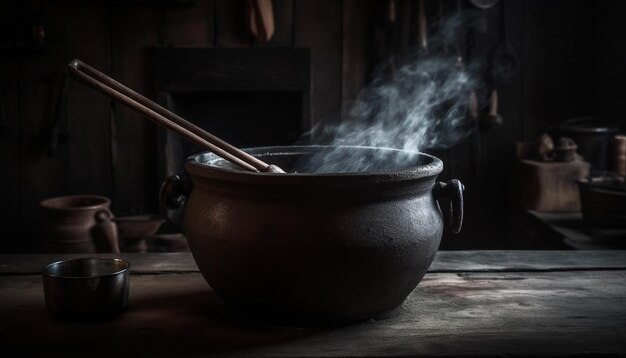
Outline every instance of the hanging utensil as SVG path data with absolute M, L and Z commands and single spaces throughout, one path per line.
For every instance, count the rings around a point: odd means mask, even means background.
M 490 99 L 490 109 L 481 126 L 488 128 L 489 127 L 498 126 L 503 124 L 503 118 L 498 112 L 498 93 L 497 88 L 500 81 L 505 78 L 511 76 L 518 66 L 518 61 L 508 41 L 506 19 L 505 3 L 504 1 L 499 4 L 500 10 L 500 40 L 492 52 L 491 58 L 491 62 L 489 70 L 489 76 L 492 88 Z
M 513 49 L 508 40 L 508 34 L 506 20 L 506 12 L 505 3 L 504 1 L 499 4 L 500 10 L 500 29 L 499 44 L 494 49 L 492 53 L 491 75 L 495 81 L 507 78 L 514 73 L 518 66 L 518 60 Z
M 397 7 L 396 0 L 388 0 L 387 5 L 386 20 L 384 24 L 386 35 L 387 44 L 386 49 L 386 55 L 389 66 L 389 77 L 394 79 L 396 71 L 396 65 L 395 52 L 397 43 L 396 34 Z
M 274 33 L 275 29 L 273 9 L 272 4 L 272 0 L 248 0 L 246 4 L 246 25 L 251 35 L 255 41 L 262 43 L 270 41 Z
M 472 121 L 476 121 L 479 116 L 478 104 L 478 100 L 475 89 L 471 89 L 468 101 L 468 115 Z M 457 66 L 463 71 L 465 71 L 465 66 L 462 54 L 460 49 L 458 45 L 456 45 L 457 62 Z
M 428 28 L 427 23 L 427 18 L 425 12 L 425 5 L 424 0 L 419 0 L 418 5 L 418 38 L 420 50 L 424 53 L 428 53 L 428 41 L 427 36 L 428 36 L 427 32 Z
M 112 98 L 117 100 L 142 114 L 154 122 L 178 133 L 188 140 L 218 155 L 224 159 L 244 169 L 255 172 L 285 173 L 282 169 L 274 165 L 270 165 L 246 153 L 178 116 L 170 111 L 141 95 L 79 60 L 75 59 L 67 65 L 68 72 L 76 77 L 84 83 Z
M 396 0 L 386 0 L 384 11 L 374 24 L 372 35 L 372 47 L 373 51 L 371 51 L 372 56 L 371 63 L 380 64 L 376 69 L 376 73 L 372 74 L 375 78 L 384 78 L 391 81 L 395 78 L 396 68 L 396 55 L 397 45 L 396 32 L 397 34 L 396 21 L 397 12 L 396 5 Z
M 489 111 L 484 121 L 483 126 L 494 126 L 503 124 L 503 120 L 502 116 L 498 112 L 498 93 L 495 87 L 492 90 L 490 97 L 490 102 Z
M 387 0 L 387 9 L 386 18 L 389 23 L 396 24 L 397 12 L 396 0 Z
M 468 113 L 469 117 L 472 121 L 476 121 L 479 117 L 478 98 L 475 89 L 472 88 L 468 100 Z M 464 59 L 460 44 L 459 44 L 458 35 L 455 41 L 455 45 L 457 65 L 462 71 L 465 71 L 465 66 Z M 461 0 L 457 0 L 456 5 L 456 15 L 459 19 L 462 17 L 462 5 Z

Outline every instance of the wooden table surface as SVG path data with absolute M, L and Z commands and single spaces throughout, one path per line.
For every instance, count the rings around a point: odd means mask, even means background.
M 525 355 L 542 356 L 591 355 L 602 356 L 626 354 L 626 251 L 445 251 L 439 253 L 428 274 L 392 318 L 368 321 L 347 326 L 331 328 L 292 328 L 264 325 L 229 316 L 221 301 L 203 279 L 189 253 L 120 255 L 132 263 L 129 309 L 124 314 L 113 320 L 97 322 L 66 322 L 50 317 L 45 307 L 40 271 L 44 264 L 73 255 L 0 255 L 0 354 L 3 358 L 18 355 L 111 356 L 289 356 L 498 356 Z

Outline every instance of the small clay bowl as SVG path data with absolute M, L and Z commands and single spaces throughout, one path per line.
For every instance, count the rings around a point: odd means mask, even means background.
M 133 238 L 146 238 L 154 235 L 164 221 L 164 219 L 158 216 L 152 215 L 139 215 L 133 216 L 117 217 L 113 219 L 117 226 L 120 239 Z
M 157 232 L 164 221 L 164 219 L 158 216 L 150 215 L 138 215 L 136 216 L 117 217 L 114 220 L 117 225 L 118 233 L 123 252 L 137 252 L 142 253 L 147 251 L 147 247 L 146 238 L 152 237 Z
M 127 306 L 129 289 L 129 274 L 130 264 L 125 260 L 114 258 L 81 258 L 55 262 L 48 265 L 42 270 L 45 300 L 48 310 L 55 316 L 62 318 L 79 320 L 98 319 L 112 317 L 122 313 Z

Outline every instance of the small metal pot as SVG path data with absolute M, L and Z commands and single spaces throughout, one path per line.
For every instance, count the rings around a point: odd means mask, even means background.
M 122 312 L 127 307 L 129 288 L 129 271 L 130 265 L 127 261 L 120 259 L 96 258 L 82 258 L 55 262 L 48 265 L 43 269 L 43 280 L 45 300 L 49 311 L 54 315 L 62 318 L 77 319 L 90 319 L 114 316 Z
M 609 124 L 595 117 L 579 117 L 570 119 L 560 124 L 557 129 L 559 136 L 571 138 L 578 146 L 578 152 L 583 156 L 584 160 L 588 162 L 593 166 L 594 170 L 600 171 L 609 169 L 610 157 L 610 147 L 611 138 L 619 132 L 619 128 Z
M 161 200 L 171 208 L 186 203 L 183 226 L 196 262 L 211 287 L 235 310 L 262 320 L 300 325 L 341 323 L 381 316 L 399 306 L 424 276 L 438 249 L 444 226 L 437 199 L 451 199 L 451 230 L 459 232 L 462 220 L 462 186 L 458 180 L 435 184 L 436 177 L 443 169 L 443 163 L 435 157 L 417 153 L 411 165 L 379 172 L 330 174 L 291 173 L 281 174 L 243 172 L 211 153 L 201 153 L 188 158 L 186 169 L 192 178 L 193 187 L 179 177 L 171 177 L 162 185 Z M 289 172 L 300 159 L 332 148 L 321 146 L 253 148 L 246 151 L 268 163 L 275 164 Z M 408 153 L 398 150 L 363 147 L 342 147 L 367 157 L 391 159 Z

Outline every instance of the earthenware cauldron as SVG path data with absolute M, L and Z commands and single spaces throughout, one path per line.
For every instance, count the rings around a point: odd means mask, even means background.
M 347 151 L 358 151 L 363 157 L 376 162 L 378 168 L 365 172 L 315 174 L 304 172 L 284 174 L 246 172 L 210 153 L 201 153 L 188 158 L 186 169 L 191 177 L 192 184 L 177 176 L 168 178 L 161 188 L 161 202 L 170 207 L 185 205 L 183 225 L 192 253 L 200 270 L 212 288 L 235 311 L 263 320 L 300 325 L 344 323 L 382 316 L 399 306 L 423 278 L 438 249 L 445 224 L 437 200 L 451 199 L 451 231 L 459 232 L 462 221 L 462 186 L 458 180 L 442 183 L 435 183 L 436 176 L 442 171 L 443 163 L 433 156 L 396 150 L 365 147 L 341 147 Z M 333 149 L 325 146 L 257 147 L 246 151 L 264 161 L 279 166 L 290 173 L 302 159 Z M 394 165 L 396 157 L 412 155 L 410 163 L 400 166 Z

